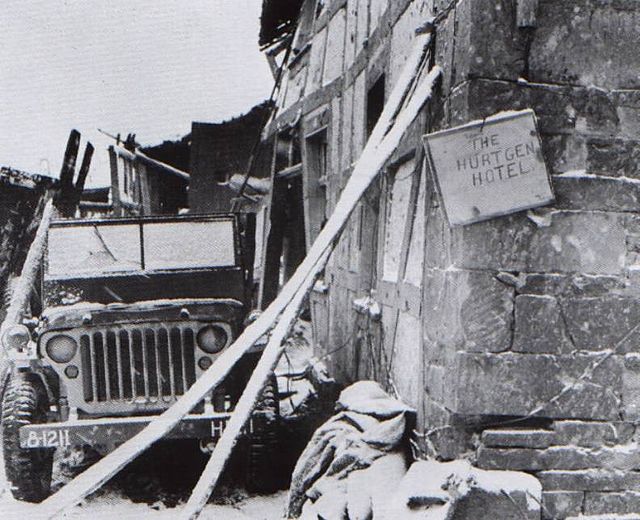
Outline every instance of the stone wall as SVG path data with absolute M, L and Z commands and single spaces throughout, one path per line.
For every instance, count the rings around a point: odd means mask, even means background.
M 576 515 L 639 512 L 640 482 L 635 427 L 640 411 L 640 215 L 640 62 L 639 3 L 625 0 L 541 0 L 537 3 L 526 0 L 389 1 L 379 0 L 327 0 L 305 47 L 292 58 L 279 101 L 279 116 L 266 132 L 273 135 L 287 127 L 300 125 L 303 137 L 318 129 L 317 119 L 324 121 L 328 135 L 329 172 L 322 192 L 304 164 L 307 196 L 325 196 L 329 214 L 366 140 L 367 92 L 383 76 L 387 97 L 408 54 L 415 30 L 436 14 L 434 60 L 444 71 L 437 95 L 408 131 L 401 146 L 354 215 L 311 299 L 317 354 L 327 360 L 334 374 L 343 382 L 373 377 L 418 409 L 418 443 L 426 454 L 449 460 L 474 451 L 477 465 L 490 469 L 521 469 L 536 474 L 543 483 L 548 518 Z M 509 110 L 534 109 L 557 202 L 547 207 L 454 229 L 448 226 L 430 169 L 425 167 L 420 135 Z M 395 243 L 399 258 L 399 276 L 388 280 L 384 275 L 387 243 Z M 382 311 L 380 317 L 353 303 L 369 295 Z M 400 192 L 407 208 L 399 220 L 392 201 Z M 397 178 L 413 179 L 404 193 L 393 189 Z M 408 265 L 423 265 L 418 282 L 411 279 Z M 389 230 L 404 237 L 390 242 Z
M 442 128 L 483 118 L 503 110 L 533 108 L 537 114 L 545 161 L 551 173 L 556 202 L 544 208 L 451 230 L 435 197 L 428 214 L 424 343 L 428 402 L 432 447 L 443 457 L 453 457 L 467 449 L 470 433 L 500 426 L 508 431 L 485 431 L 476 458 L 481 467 L 534 471 L 542 481 L 548 517 L 561 519 L 574 514 L 634 513 L 640 511 L 635 429 L 638 411 L 638 335 L 640 328 L 637 243 L 640 173 L 636 160 L 640 123 L 637 19 L 640 9 L 636 2 L 576 0 L 540 0 L 534 24 L 518 28 L 517 2 L 460 0 L 440 27 L 437 55 L 446 72 L 434 126 Z M 544 430 L 515 432 L 511 430 L 539 420 Z M 447 435 L 447 428 L 454 428 L 457 435 Z

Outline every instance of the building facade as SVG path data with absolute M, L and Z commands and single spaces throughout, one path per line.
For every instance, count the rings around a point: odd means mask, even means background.
M 334 376 L 344 383 L 367 378 L 376 379 L 419 411 L 415 442 L 424 455 L 448 459 L 469 455 L 482 468 L 523 470 L 535 474 L 543 484 L 546 517 L 640 512 L 640 459 L 635 430 L 640 414 L 640 165 L 640 30 L 640 5 L 627 0 L 308 0 L 302 3 L 286 60 L 275 116 L 264 135 L 274 139 L 271 218 L 264 250 L 263 303 L 267 303 L 299 263 L 333 208 L 406 61 L 417 31 L 432 31 L 432 62 L 443 69 L 436 93 L 407 131 L 400 145 L 356 209 L 309 301 L 317 355 L 327 362 Z M 531 108 L 536 112 L 544 157 L 556 198 L 552 205 L 461 227 L 450 227 L 421 141 L 424 134 L 492 116 L 501 111 Z

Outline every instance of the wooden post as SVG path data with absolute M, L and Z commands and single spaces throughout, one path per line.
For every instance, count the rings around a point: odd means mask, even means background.
M 56 205 L 62 216 L 69 217 L 72 210 L 73 202 L 75 197 L 73 181 L 75 174 L 75 167 L 79 150 L 80 138 L 80 133 L 75 129 L 70 132 L 64 156 L 60 174 L 60 190 L 56 199 Z
M 87 176 L 89 172 L 93 154 L 94 153 L 94 149 L 93 145 L 89 142 L 87 142 L 84 153 L 82 162 L 75 185 L 75 189 L 79 196 L 83 192 Z
M 433 85 L 442 72 L 436 66 L 419 85 L 410 103 L 398 113 L 407 91 L 416 81 L 416 71 L 424 58 L 430 38 L 426 35 L 418 35 L 412 52 L 376 126 L 332 215 L 314 243 L 304 261 L 276 299 L 236 340 L 192 386 L 174 405 L 156 418 L 140 432 L 70 482 L 58 492 L 34 508 L 33 513 L 37 518 L 49 518 L 69 508 L 102 485 L 137 456 L 173 429 L 207 394 L 216 388 L 247 351 L 282 318 L 282 323 L 278 333 L 287 326 L 286 321 L 297 312 L 296 303 L 302 300 L 323 267 L 328 254 L 347 222 L 349 216 L 366 190 L 395 150 L 407 129 L 431 94 Z M 250 384 L 240 398 L 245 409 L 272 358 L 265 358 L 259 364 Z M 227 452 L 215 451 L 208 465 L 225 465 Z M 223 437 L 225 446 L 233 446 L 237 432 L 227 427 Z M 203 498 L 199 493 L 191 501 L 196 515 Z M 198 484 L 206 492 L 212 487 L 208 484 Z M 239 414 L 234 424 L 247 420 Z
M 110 161 L 111 183 L 111 196 L 114 216 L 122 216 L 122 206 L 120 198 L 120 193 L 118 169 L 118 157 L 113 144 L 108 149 Z
M 0 328 L 0 338 L 2 338 L 9 327 L 20 323 L 24 312 L 29 302 L 33 289 L 36 284 L 36 279 L 44 252 L 49 227 L 54 211 L 53 203 L 50 198 L 45 206 L 37 232 L 28 253 L 16 286 L 13 291 L 9 306 L 4 320 Z M 0 374 L 3 378 L 0 380 L 4 382 L 8 366 L 5 356 L 4 348 L 0 348 Z

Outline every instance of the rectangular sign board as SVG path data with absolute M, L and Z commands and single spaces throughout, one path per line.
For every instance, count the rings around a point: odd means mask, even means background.
M 468 224 L 548 204 L 553 201 L 554 197 L 545 163 L 543 159 L 534 110 L 498 114 L 484 120 L 430 134 L 424 136 L 424 144 L 437 180 L 447 217 L 452 226 Z

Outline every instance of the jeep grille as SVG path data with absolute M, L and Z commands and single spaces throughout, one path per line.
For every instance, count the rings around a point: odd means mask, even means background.
M 80 346 L 84 399 L 88 403 L 95 403 L 115 401 L 139 401 L 147 403 L 161 403 L 175 400 L 176 396 L 182 395 L 196 380 L 195 355 L 195 330 L 189 326 L 181 324 L 169 327 L 161 326 L 141 326 L 136 328 L 94 329 L 80 336 Z

